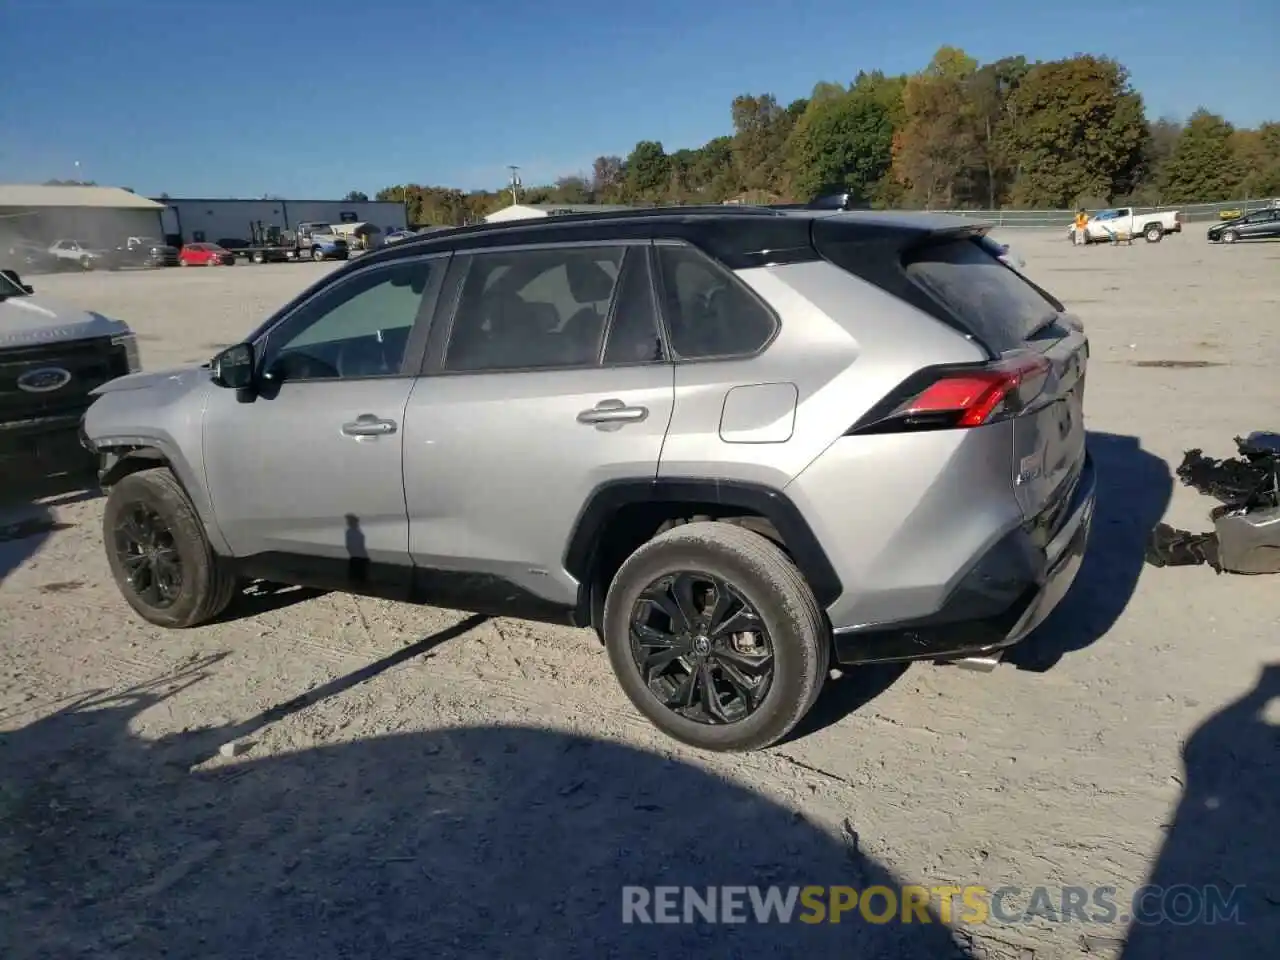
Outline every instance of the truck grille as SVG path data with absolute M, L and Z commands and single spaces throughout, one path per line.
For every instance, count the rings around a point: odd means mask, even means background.
M 91 402 L 90 391 L 103 383 L 129 372 L 126 350 L 123 344 L 117 344 L 109 337 L 97 338 L 0 350 L 0 423 L 82 412 Z M 19 383 L 24 377 L 42 370 L 63 371 L 71 377 L 63 386 L 43 392 L 33 392 L 20 388 Z

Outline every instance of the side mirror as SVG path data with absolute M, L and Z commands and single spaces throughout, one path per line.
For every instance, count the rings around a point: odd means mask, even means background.
M 34 293 L 34 288 L 30 285 L 24 283 L 16 270 L 10 269 L 2 269 L 0 272 L 5 278 L 28 294 Z
M 239 390 L 251 388 L 254 383 L 255 351 L 252 343 L 243 343 L 226 348 L 212 359 L 211 366 L 213 382 L 221 387 Z

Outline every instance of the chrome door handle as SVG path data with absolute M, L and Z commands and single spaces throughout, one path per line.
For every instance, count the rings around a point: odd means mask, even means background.
M 577 416 L 577 421 L 584 424 L 605 425 L 619 425 L 629 422 L 639 422 L 645 420 L 650 412 L 645 406 L 629 406 L 616 399 L 609 399 L 600 402 L 593 408 L 581 411 Z
M 397 425 L 395 421 L 379 418 L 371 414 L 363 414 L 354 421 L 343 424 L 341 429 L 344 435 L 359 438 L 381 436 L 396 433 Z

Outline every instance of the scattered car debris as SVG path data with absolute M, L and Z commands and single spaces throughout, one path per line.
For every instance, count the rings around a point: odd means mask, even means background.
M 1257 431 L 1245 438 L 1235 437 L 1239 457 L 1218 460 L 1204 455 L 1201 449 L 1188 450 L 1176 472 L 1182 483 L 1222 503 L 1209 513 L 1214 525 L 1214 532 L 1194 533 L 1161 523 L 1151 532 L 1146 551 L 1146 562 L 1155 566 L 1209 565 L 1218 573 L 1262 574 L 1280 572 L 1280 433 Z

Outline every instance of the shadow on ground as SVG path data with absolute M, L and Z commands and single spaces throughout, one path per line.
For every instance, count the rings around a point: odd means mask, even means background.
M 1280 939 L 1280 663 L 1265 666 L 1254 689 L 1213 716 L 1195 731 L 1184 746 L 1185 791 L 1148 882 L 1156 886 L 1141 908 L 1145 917 L 1158 917 L 1161 910 L 1184 923 L 1132 923 L 1122 960 L 1187 960 L 1276 957 Z
M 1164 516 L 1173 493 L 1173 474 L 1165 460 L 1143 449 L 1137 437 L 1090 431 L 1087 442 L 1097 470 L 1097 505 L 1090 541 L 1083 564 L 1071 590 L 1047 620 L 1023 642 L 1012 648 L 1004 660 L 1020 668 L 1040 672 L 1051 669 L 1065 654 L 1085 649 L 1108 632 L 1124 611 L 1135 590 L 1144 565 L 1144 549 L 1149 533 Z
M 37 554 L 50 534 L 71 525 L 57 520 L 53 512 L 55 507 L 96 498 L 101 495 L 100 489 L 81 476 L 62 475 L 25 483 L 20 487 L 7 483 L 0 485 L 0 583 Z
M 623 886 L 847 884 L 859 887 L 897 882 L 883 866 L 787 809 L 685 763 L 604 741 L 524 728 L 462 728 L 382 737 L 191 770 L 237 729 L 200 730 L 145 742 L 129 732 L 132 719 L 200 679 L 212 660 L 181 675 L 115 695 L 88 696 L 0 738 L 4 832 L 0 837 L 0 954 L 9 960 L 57 956 L 274 958 L 571 957 L 737 956 L 968 957 L 940 922 L 870 925 L 854 913 L 833 924 L 629 925 L 622 922 Z

